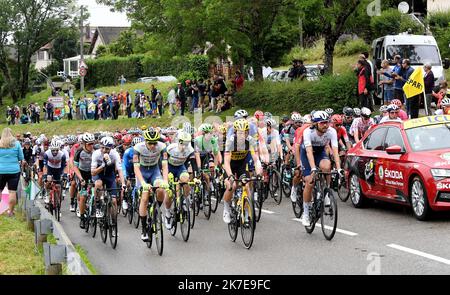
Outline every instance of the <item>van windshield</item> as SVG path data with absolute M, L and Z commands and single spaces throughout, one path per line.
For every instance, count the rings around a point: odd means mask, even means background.
M 441 66 L 440 60 L 438 52 L 437 46 L 433 45 L 388 45 L 387 48 L 386 57 L 391 63 L 393 65 L 394 56 L 398 54 L 403 58 L 407 58 L 411 60 L 411 65 L 423 65 L 428 63 L 434 66 Z

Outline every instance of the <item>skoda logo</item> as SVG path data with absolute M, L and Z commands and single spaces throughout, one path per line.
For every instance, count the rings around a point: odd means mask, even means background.
M 383 168 L 381 165 L 379 168 L 378 174 L 379 172 L 379 178 L 382 180 L 384 176 L 384 173 Z

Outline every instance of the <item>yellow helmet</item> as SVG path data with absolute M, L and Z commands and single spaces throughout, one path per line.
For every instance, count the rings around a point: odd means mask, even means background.
M 187 143 L 188 142 L 190 143 L 192 139 L 191 135 L 188 133 L 182 130 L 180 130 L 177 137 L 179 142 Z
M 221 124 L 218 128 L 219 132 L 223 134 L 225 134 L 227 131 L 227 127 L 224 123 L 222 126 Z
M 247 120 L 245 119 L 238 119 L 234 122 L 233 126 L 236 131 L 248 131 L 249 129 L 249 124 Z
M 144 131 L 149 128 L 145 125 L 143 125 L 139 128 L 143 131 Z
M 156 129 L 152 128 L 149 129 L 144 131 L 143 135 L 146 142 L 151 143 L 155 143 L 160 139 L 160 135 L 158 131 Z

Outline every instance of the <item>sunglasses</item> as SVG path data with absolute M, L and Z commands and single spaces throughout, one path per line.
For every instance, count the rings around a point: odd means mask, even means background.
M 342 124 L 336 124 L 336 125 L 334 126 L 338 128 L 342 126 Z
M 304 122 L 297 121 L 295 122 L 293 123 L 295 124 L 302 124 Z
M 353 119 L 353 116 L 345 116 L 346 119 Z
M 91 146 L 95 145 L 93 144 L 95 143 L 86 143 L 86 145 Z
M 326 121 L 317 122 L 321 125 L 327 125 L 331 122 L 327 121 Z
M 398 114 L 400 112 L 396 111 L 392 111 L 388 113 L 394 114 Z

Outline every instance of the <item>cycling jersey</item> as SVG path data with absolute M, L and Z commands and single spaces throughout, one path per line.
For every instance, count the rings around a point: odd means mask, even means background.
M 262 138 L 263 136 L 264 142 L 268 145 L 269 145 L 273 142 L 271 141 L 275 141 L 277 145 L 281 144 L 281 142 L 278 130 L 277 130 L 273 128 L 272 129 L 270 134 L 267 134 L 267 127 L 264 127 L 261 133 Z
M 24 159 L 30 166 L 33 162 L 33 150 L 30 146 L 30 148 L 23 148 Z
M 158 164 L 161 156 L 165 151 L 167 146 L 163 143 L 158 141 L 154 149 L 151 150 L 147 148 L 146 143 L 144 142 L 139 143 L 134 146 L 134 149 L 133 154 L 139 155 L 139 159 L 141 167 L 144 166 L 148 167 L 150 166 L 154 166 Z
M 300 127 L 295 130 L 294 142 L 299 145 L 302 144 L 303 140 L 303 135 L 304 131 L 310 127 L 312 125 L 310 124 L 304 124 L 304 125 Z
M 249 122 L 249 136 L 253 137 L 256 141 L 258 138 L 258 130 L 257 125 L 253 122 Z M 233 126 L 232 126 L 228 129 L 227 134 L 227 138 L 233 136 L 235 132 L 233 131 L 235 131 Z
M 124 178 L 134 178 L 135 174 L 134 173 L 133 159 L 134 153 L 134 147 L 129 147 L 125 152 L 123 156 L 122 163 L 122 169 L 124 173 Z
M 53 157 L 51 150 L 47 150 L 44 155 L 44 165 L 50 168 L 55 169 L 64 169 L 66 164 L 66 157 L 62 151 L 58 151 L 57 155 Z
M 117 151 L 113 149 L 110 151 L 109 156 L 111 160 L 111 165 L 107 165 L 105 160 L 104 159 L 104 154 L 101 149 L 100 149 L 93 152 L 92 157 L 91 170 L 93 170 L 99 168 L 104 163 L 105 163 L 105 167 L 103 171 L 99 174 L 113 176 L 115 180 L 115 170 L 119 171 L 121 168 L 121 162 L 120 157 Z
M 227 137 L 226 143 L 225 146 L 225 152 L 231 152 L 231 160 L 234 161 L 241 161 L 246 159 L 247 155 L 249 152 L 253 152 L 257 149 L 256 142 L 255 138 L 249 135 L 245 140 L 237 140 L 237 136 L 235 135 L 233 136 Z
M 219 150 L 218 137 L 214 136 L 212 136 L 210 140 L 205 140 L 205 136 L 203 135 L 195 138 L 194 143 L 195 141 L 195 152 L 197 152 L 201 154 L 202 155 L 209 153 L 217 154 Z
M 362 117 L 354 119 L 354 120 L 351 127 L 350 128 L 350 133 L 353 137 L 354 135 L 355 130 L 358 130 L 359 132 L 359 138 L 361 139 L 364 135 L 367 130 L 372 126 L 376 124 L 375 123 L 373 119 L 371 118 L 365 122 L 364 123 L 363 118 L 360 118 Z
M 92 160 L 93 153 L 91 151 L 91 153 L 82 148 L 80 148 L 75 152 L 74 159 L 74 164 L 80 171 L 81 172 L 91 172 L 91 168 Z
M 349 141 L 349 139 L 346 129 L 342 126 L 338 128 L 337 132 L 337 136 L 338 142 L 341 138 L 342 139 L 344 143 L 350 142 Z
M 45 151 L 43 146 L 41 145 L 37 145 L 33 147 L 33 155 L 39 159 L 37 160 L 43 161 L 44 157 L 44 155 Z
M 168 146 L 166 150 L 169 157 L 168 159 L 168 163 L 173 166 L 180 166 L 184 165 L 185 162 L 194 155 L 194 149 L 190 145 L 185 147 L 183 151 L 180 151 L 178 143 L 173 143 Z
M 283 141 L 287 139 L 289 139 L 291 146 L 294 142 L 295 138 L 296 130 L 292 125 L 289 125 L 285 127 L 282 132 L 283 136 Z
M 336 129 L 329 127 L 324 134 L 320 135 L 319 136 L 318 131 L 315 127 L 314 129 L 309 128 L 304 131 L 303 136 L 303 144 L 305 148 L 311 146 L 314 151 L 319 151 L 325 149 L 325 147 L 331 143 L 331 147 L 338 148 L 337 135 Z
M 407 114 L 404 110 L 399 110 L 399 112 L 398 117 L 403 121 L 408 120 L 409 118 Z

